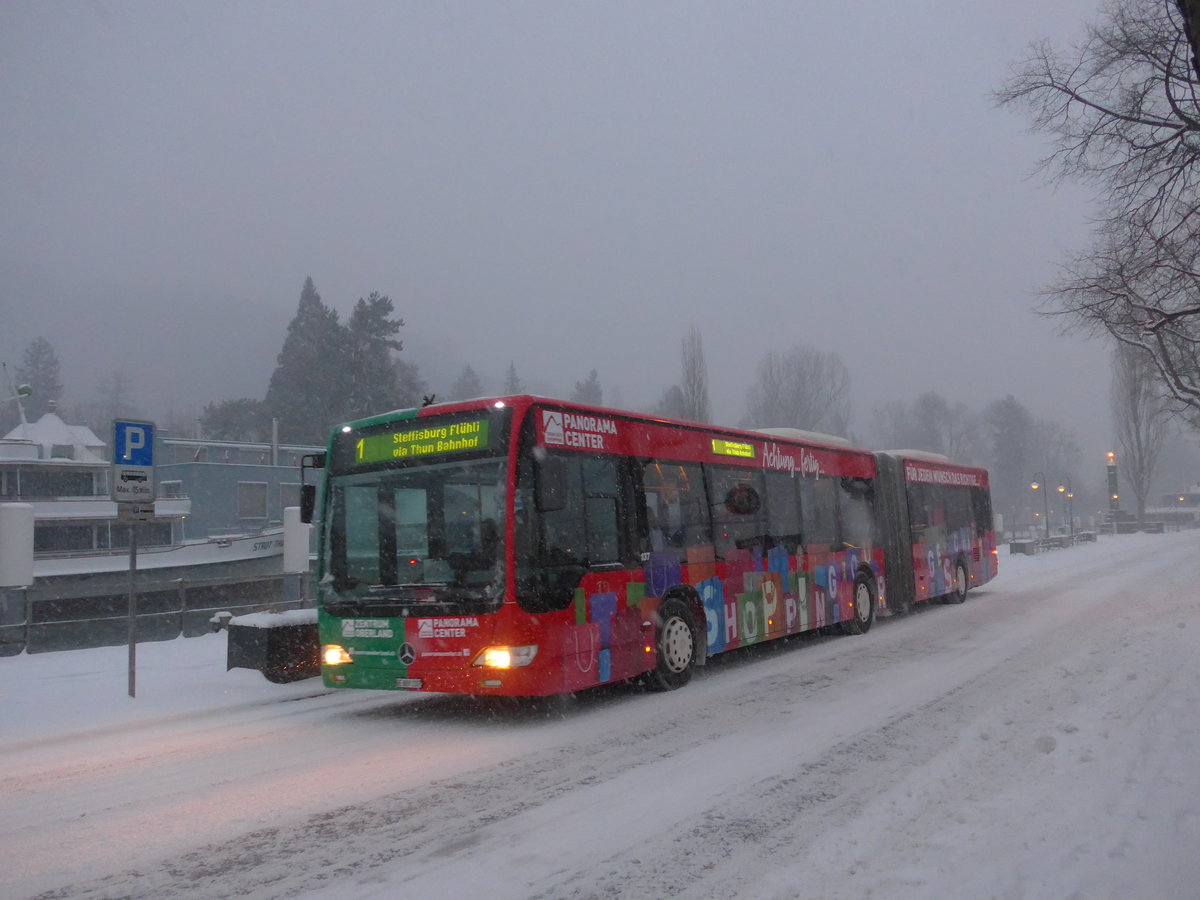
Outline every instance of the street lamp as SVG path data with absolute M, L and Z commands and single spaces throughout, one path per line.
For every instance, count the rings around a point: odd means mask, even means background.
M 1031 489 L 1036 492 L 1041 490 L 1043 499 L 1044 511 L 1044 527 L 1046 540 L 1049 541 L 1049 528 L 1048 501 L 1047 492 L 1045 488 L 1046 479 L 1043 472 L 1039 471 L 1035 473 L 1031 486 Z
M 1119 507 L 1118 476 L 1115 454 L 1112 450 L 1106 453 L 1107 459 L 1107 474 L 1110 499 L 1109 504 L 1109 508 L 1112 513 L 1112 519 L 1115 525 L 1116 518 L 1115 514 Z
M 1073 492 L 1071 482 L 1068 477 L 1064 477 L 1058 486 L 1058 490 L 1063 498 L 1064 508 L 1067 518 L 1069 536 L 1073 536 Z

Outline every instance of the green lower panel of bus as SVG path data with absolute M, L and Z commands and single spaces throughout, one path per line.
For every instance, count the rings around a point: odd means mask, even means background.
M 494 628 L 488 617 L 474 616 L 371 618 L 338 618 L 322 616 L 320 623 L 323 680 L 332 687 L 397 690 L 482 691 L 502 689 L 516 679 L 494 674 L 491 668 L 477 664 L 482 654 L 489 653 L 489 663 L 495 658 L 497 650 L 510 650 L 508 665 L 523 663 L 516 648 L 494 648 L 489 644 Z

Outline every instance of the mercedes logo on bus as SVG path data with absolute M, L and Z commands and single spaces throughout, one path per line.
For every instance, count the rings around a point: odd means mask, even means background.
M 405 642 L 400 647 L 397 653 L 399 661 L 406 666 L 410 665 L 415 661 L 416 657 L 415 649 L 412 644 Z

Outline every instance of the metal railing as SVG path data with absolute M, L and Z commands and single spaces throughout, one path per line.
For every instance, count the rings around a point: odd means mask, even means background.
M 225 611 L 238 615 L 311 606 L 304 593 L 302 575 L 270 575 L 161 580 L 138 580 L 136 635 L 138 641 L 166 641 L 181 636 L 189 637 L 211 632 L 214 613 Z M 66 598 L 48 595 L 47 589 L 35 587 L 0 592 L 0 656 L 95 647 L 124 645 L 128 640 L 128 593 L 118 593 Z

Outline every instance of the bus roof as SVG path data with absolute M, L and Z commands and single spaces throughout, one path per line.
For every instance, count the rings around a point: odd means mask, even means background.
M 549 405 L 587 411 L 593 413 L 681 426 L 696 429 L 752 435 L 765 435 L 802 443 L 866 452 L 871 452 L 855 445 L 848 439 L 842 436 L 787 427 L 746 428 L 694 421 L 651 413 L 589 404 L 558 398 L 531 394 L 486 396 L 459 400 L 441 401 L 414 409 L 401 409 L 349 423 L 353 427 L 359 427 L 367 422 L 375 422 L 404 413 L 414 414 L 418 417 L 500 405 L 517 407 Z
M 767 428 L 752 428 L 754 432 L 793 440 L 804 443 L 811 443 L 853 448 L 854 446 L 850 440 L 844 437 L 830 434 L 787 427 L 771 427 Z
M 345 431 L 391 425 L 406 420 L 416 423 L 427 417 L 511 408 L 520 418 L 532 409 L 545 410 L 550 416 L 538 415 L 537 442 L 577 450 L 614 451 L 623 455 L 668 457 L 701 462 L 747 463 L 755 459 L 763 469 L 781 468 L 796 473 L 820 471 L 869 477 L 874 472 L 874 453 L 838 436 L 787 428 L 753 430 L 680 420 L 652 414 L 590 405 L 554 398 L 523 394 L 458 400 L 384 413 L 337 427 Z M 629 429 L 620 423 L 640 423 L 639 428 Z M 680 431 L 694 437 L 680 442 Z M 835 457 L 843 457 L 845 461 L 834 463 Z M 565 417 L 554 417 L 555 412 L 565 413 Z
M 930 451 L 911 449 L 900 449 L 894 450 L 879 451 L 890 455 L 905 458 L 954 465 L 955 463 L 947 456 L 943 454 Z

